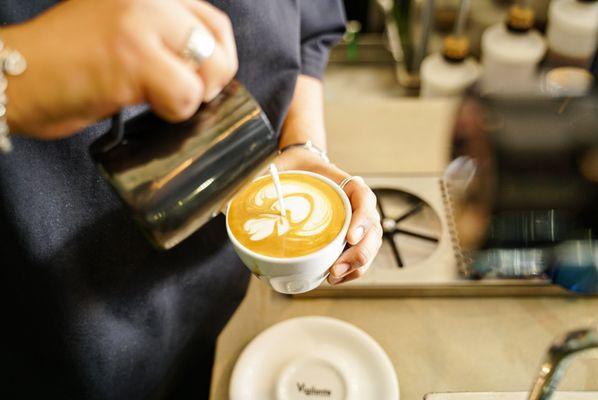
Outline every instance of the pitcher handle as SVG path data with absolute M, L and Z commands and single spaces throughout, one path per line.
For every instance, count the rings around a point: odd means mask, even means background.
M 124 119 L 123 115 L 122 110 L 114 114 L 111 118 L 111 127 L 105 136 L 105 139 L 103 139 L 102 147 L 100 151 L 104 152 L 109 150 L 115 147 L 123 140 L 124 134 Z

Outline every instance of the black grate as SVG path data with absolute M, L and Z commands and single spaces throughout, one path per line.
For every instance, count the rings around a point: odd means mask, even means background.
M 384 240 L 388 243 L 399 268 L 403 268 L 426 258 L 434 252 L 439 242 L 442 230 L 440 220 L 437 214 L 430 205 L 419 197 L 400 189 L 379 188 L 373 190 L 378 199 L 378 208 L 382 220 Z

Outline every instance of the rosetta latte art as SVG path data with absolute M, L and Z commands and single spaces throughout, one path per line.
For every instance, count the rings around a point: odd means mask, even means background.
M 229 225 L 235 237 L 244 245 L 250 249 L 266 255 L 281 257 L 291 257 L 310 253 L 322 247 L 333 239 L 340 231 L 344 222 L 344 205 L 339 195 L 326 183 L 309 175 L 284 173 L 280 175 L 286 210 L 286 215 L 282 217 L 278 199 L 274 184 L 269 178 L 264 178 L 251 184 L 234 199 L 229 210 Z
M 271 235 L 275 234 L 279 236 L 290 234 L 305 237 L 319 235 L 331 222 L 333 213 L 332 206 L 321 192 L 308 185 L 303 185 L 295 183 L 282 184 L 282 189 L 285 200 L 286 216 L 280 215 L 280 206 L 275 188 L 273 184 L 267 186 L 260 190 L 251 201 L 254 203 L 254 207 L 266 211 L 261 213 L 256 218 L 245 221 L 244 230 L 250 235 L 250 239 L 254 241 L 262 240 Z

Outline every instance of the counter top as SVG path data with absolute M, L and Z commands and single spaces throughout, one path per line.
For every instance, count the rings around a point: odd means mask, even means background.
M 228 400 L 228 388 L 231 372 L 241 351 L 256 335 L 273 324 L 296 316 L 315 315 L 329 316 L 352 323 L 366 331 L 385 349 L 393 363 L 399 380 L 402 400 L 420 400 L 428 392 L 473 391 L 481 392 L 502 391 L 525 391 L 529 389 L 545 350 L 554 337 L 569 329 L 598 324 L 598 298 L 473 298 L 295 299 L 275 293 L 263 283 L 253 277 L 246 297 L 219 338 L 212 379 L 211 400 Z M 448 139 L 455 102 L 436 100 L 360 98 L 356 101 L 328 96 L 326 110 L 331 157 L 352 173 L 421 173 L 439 172 L 446 166 Z M 594 352 L 572 362 L 561 386 L 562 390 L 598 390 L 598 358 Z

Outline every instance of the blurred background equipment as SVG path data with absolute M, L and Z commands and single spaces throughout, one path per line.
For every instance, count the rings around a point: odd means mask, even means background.
M 420 67 L 422 62 L 428 51 L 428 44 L 433 25 L 434 0 L 423 0 L 417 8 L 417 1 L 411 0 L 395 0 L 391 11 L 398 36 L 399 50 L 396 55 L 396 60 L 398 61 L 397 72 L 397 77 L 399 84 L 408 88 L 418 88 L 420 84 Z
M 432 53 L 424 59 L 421 68 L 421 86 L 420 97 L 458 96 L 475 83 L 478 78 L 480 71 L 478 64 L 470 55 L 470 43 L 464 32 L 466 19 L 470 9 L 470 0 L 461 0 L 457 19 L 452 34 L 446 37 L 443 42 L 443 48 L 441 53 Z
M 548 54 L 548 63 L 557 66 L 569 65 L 588 68 L 595 52 L 598 39 L 598 1 L 592 0 L 555 0 L 550 3 L 549 14 L 549 23 L 547 28 Z
M 396 95 L 433 97 L 459 94 L 462 87 L 471 85 L 481 75 L 481 87 L 488 92 L 501 93 L 529 93 L 539 90 L 543 76 L 553 68 L 566 66 L 588 69 L 595 54 L 598 38 L 598 0 L 479 0 L 473 1 L 445 0 L 345 0 L 349 21 L 345 42 L 332 51 L 331 65 L 364 64 L 386 65 L 393 68 L 397 84 Z M 474 68 L 476 59 L 482 61 L 483 69 Z M 461 60 L 451 67 L 444 62 Z M 446 58 L 449 52 L 458 56 Z
M 529 278 L 547 275 L 555 282 L 575 291 L 598 294 L 598 91 L 594 90 L 585 96 L 573 97 L 542 97 L 524 98 L 471 96 L 465 99 L 458 116 L 453 139 L 453 161 L 447 170 L 445 178 L 452 202 L 456 236 L 460 246 L 466 256 L 463 265 L 465 275 L 475 278 L 492 276 Z
M 534 29 L 534 11 L 525 1 L 521 1 L 510 8 L 507 20 L 491 26 L 483 32 L 481 44 L 483 73 L 481 85 L 483 91 L 487 93 L 517 93 L 533 91 L 537 84 L 536 80 L 538 65 L 546 52 L 546 45 L 540 33 Z

